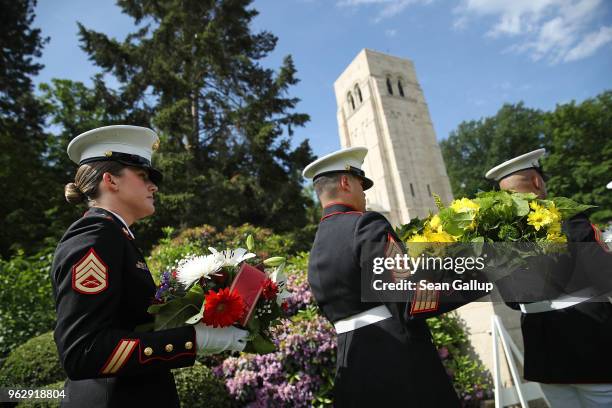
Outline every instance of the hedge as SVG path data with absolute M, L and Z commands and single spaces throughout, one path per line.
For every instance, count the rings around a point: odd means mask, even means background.
M 0 369 L 0 385 L 5 386 L 39 387 L 65 379 L 66 376 L 60 364 L 52 332 L 49 332 L 31 339 L 11 352 L 6 360 Z

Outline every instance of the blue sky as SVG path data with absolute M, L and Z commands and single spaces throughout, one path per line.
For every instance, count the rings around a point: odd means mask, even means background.
M 612 1 L 605 0 L 257 0 L 253 4 L 260 14 L 253 23 L 253 31 L 267 30 L 279 37 L 277 48 L 263 63 L 276 68 L 287 53 L 293 56 L 301 82 L 291 90 L 291 95 L 301 98 L 298 110 L 311 115 L 311 121 L 303 128 L 296 131 L 295 142 L 309 138 L 315 154 L 322 155 L 339 148 L 333 82 L 363 47 L 410 59 L 415 63 L 418 78 L 427 100 L 438 139 L 443 139 L 462 122 L 492 115 L 505 103 L 524 101 L 527 106 L 549 110 L 559 103 L 584 100 L 612 87 Z M 86 1 L 38 0 L 36 25 L 51 39 L 45 48 L 41 62 L 46 66 L 36 82 L 44 82 L 56 77 L 89 82 L 89 78 L 97 71 L 78 46 L 76 22 L 121 39 L 134 28 L 132 20 L 121 13 L 112 0 Z

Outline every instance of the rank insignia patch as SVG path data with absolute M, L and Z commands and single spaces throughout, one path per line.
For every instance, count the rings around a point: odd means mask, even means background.
M 84 294 L 97 294 L 105 290 L 108 285 L 108 268 L 104 262 L 102 261 L 93 248 L 91 248 L 83 258 L 72 267 L 72 286 L 75 291 Z

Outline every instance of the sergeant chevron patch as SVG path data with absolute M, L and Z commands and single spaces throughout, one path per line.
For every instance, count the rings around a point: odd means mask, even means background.
M 107 361 L 100 372 L 102 374 L 108 375 L 109 374 L 114 374 L 124 366 L 140 341 L 137 339 L 122 339 L 115 348 L 109 357 Z
M 105 290 L 108 285 L 108 268 L 92 247 L 83 258 L 72 267 L 72 286 L 75 291 L 84 294 L 97 294 Z

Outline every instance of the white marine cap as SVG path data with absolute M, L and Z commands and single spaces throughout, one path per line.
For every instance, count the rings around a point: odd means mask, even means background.
M 153 130 L 144 127 L 125 125 L 112 125 L 93 129 L 77 136 L 68 145 L 67 152 L 70 159 L 79 165 L 99 161 L 116 161 L 128 166 L 139 167 L 148 170 L 151 180 L 157 184 L 163 178 L 160 171 L 152 167 L 151 162 L 152 153 L 159 145 L 159 137 Z
M 540 170 L 539 158 L 545 154 L 545 149 L 541 148 L 506 161 L 499 165 L 494 167 L 488 171 L 485 176 L 488 179 L 499 181 L 503 178 L 519 171 L 532 168 Z
M 607 189 L 612 189 L 612 181 L 610 182 L 606 185 Z
M 366 147 L 358 146 L 343 149 L 333 152 L 322 157 L 309 164 L 303 171 L 303 176 L 308 179 L 316 180 L 317 177 L 324 175 L 336 173 L 350 173 L 360 178 L 363 182 L 363 190 L 366 190 L 373 186 L 373 181 L 366 177 L 364 172 L 361 168 L 368 150 Z

